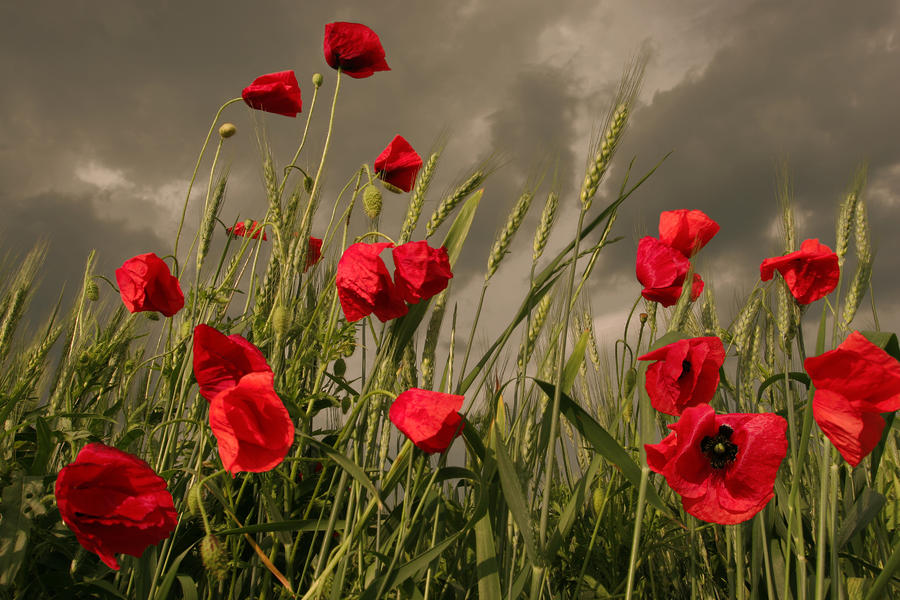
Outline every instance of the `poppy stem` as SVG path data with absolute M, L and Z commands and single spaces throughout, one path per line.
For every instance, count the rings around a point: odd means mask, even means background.
M 296 166 L 296 162 L 298 159 L 305 144 L 313 112 L 315 108 L 318 91 L 320 86 L 314 86 L 313 96 L 302 136 L 300 143 L 290 164 L 285 167 L 283 178 L 278 190 L 278 198 L 281 199 L 291 168 L 298 168 L 307 178 L 308 176 L 304 170 Z
M 235 98 L 226 102 L 220 107 L 215 116 L 200 152 L 190 181 L 176 237 L 173 254 L 176 258 L 176 264 L 180 264 L 177 260 L 178 246 L 186 214 L 188 204 L 193 184 L 195 180 L 204 153 L 220 116 L 226 107 L 236 102 L 242 101 L 244 98 Z M 180 274 L 176 272 L 174 277 L 179 277 Z
M 820 470 L 820 481 L 816 546 L 817 550 L 816 563 L 815 600 L 824 600 L 825 594 L 825 561 L 826 539 L 826 527 L 828 511 L 828 501 L 829 479 L 831 472 L 831 451 L 830 444 L 826 443 L 826 447 L 822 456 L 822 466 Z M 834 582 L 832 573 L 832 590 L 834 590 Z M 831 597 L 836 598 L 836 594 L 832 591 Z

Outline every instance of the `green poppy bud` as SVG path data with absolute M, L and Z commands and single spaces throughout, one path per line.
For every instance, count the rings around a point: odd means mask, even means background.
M 346 372 L 346 364 L 343 359 L 339 358 L 334 363 L 333 368 L 333 372 L 335 376 L 339 377 L 343 377 Z
M 323 83 L 324 82 L 324 78 L 322 74 L 320 73 L 314 73 L 312 77 L 312 81 L 313 83 L 316 88 L 320 87 Z
M 88 299 L 92 301 L 97 301 L 99 297 L 99 289 L 97 283 L 91 280 L 87 285 L 85 290 L 85 294 Z
M 220 541 L 213 534 L 207 534 L 201 542 L 200 552 L 204 567 L 219 581 L 223 581 L 228 574 L 228 559 L 226 550 Z
M 374 186 L 368 183 L 363 191 L 363 205 L 365 212 L 370 219 L 374 220 L 380 215 L 382 208 L 382 196 L 380 191 Z
M 236 126 L 231 123 L 224 123 L 219 129 L 219 134 L 221 138 L 228 138 L 233 136 L 236 132 Z

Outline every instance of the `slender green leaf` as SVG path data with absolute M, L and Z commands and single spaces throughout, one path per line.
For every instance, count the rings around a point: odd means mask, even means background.
M 532 564 L 538 564 L 538 555 L 528 507 L 515 466 L 508 454 L 501 437 L 496 431 L 492 429 L 491 443 L 496 456 L 499 477 L 504 497 L 515 522 L 522 535 L 527 555 Z

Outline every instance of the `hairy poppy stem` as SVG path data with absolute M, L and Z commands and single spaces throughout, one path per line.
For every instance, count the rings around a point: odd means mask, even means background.
M 296 168 L 296 161 L 298 160 L 306 141 L 310 123 L 315 108 L 318 91 L 320 86 L 314 86 L 313 96 L 301 140 L 293 158 L 289 165 L 285 167 L 283 177 L 280 185 L 278 189 L 278 196 L 280 200 L 284 190 L 291 168 Z M 306 176 L 306 172 L 301 169 L 299 170 Z
M 243 98 L 236 98 L 228 101 L 221 106 L 217 112 L 210 127 L 209 131 L 199 154 L 189 185 L 176 237 L 173 254 L 176 259 L 176 264 L 181 264 L 177 262 L 178 245 L 186 214 L 188 204 L 193 184 L 195 180 L 204 153 L 215 128 L 218 120 L 225 108 L 229 105 L 243 100 Z M 176 272 L 174 276 L 179 277 L 180 273 Z

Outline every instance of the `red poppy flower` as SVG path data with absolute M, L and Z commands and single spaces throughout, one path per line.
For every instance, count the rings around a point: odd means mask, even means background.
M 171 494 L 167 489 L 165 480 L 158 476 L 146 462 L 132 455 L 100 443 L 91 443 L 82 448 L 75 460 L 60 471 L 56 480 L 55 489 L 56 502 L 63 520 L 85 549 L 98 555 L 104 563 L 112 569 L 120 569 L 115 554 L 122 552 L 139 558 L 148 546 L 154 545 L 169 536 L 177 524 L 177 515 Z
M 803 242 L 800 250 L 783 256 L 765 259 L 760 266 L 760 276 L 762 281 L 769 281 L 773 276 L 774 269 L 780 272 L 795 300 L 801 304 L 809 304 L 824 297 L 833 291 L 837 285 L 840 273 L 837 255 L 826 245 L 819 243 L 818 239 L 810 239 Z
M 405 315 L 408 309 L 391 279 L 386 266 L 379 255 L 384 248 L 394 246 L 390 242 L 380 243 L 354 243 L 345 250 L 337 265 L 336 282 L 339 299 L 346 319 L 351 322 L 364 318 L 373 312 L 382 322 Z
M 210 402 L 219 393 L 237 385 L 242 377 L 250 373 L 263 373 L 268 375 L 271 386 L 274 376 L 264 356 L 257 347 L 238 334 L 227 336 L 205 324 L 195 326 L 193 342 L 193 370 L 199 386 L 201 395 Z
M 700 210 L 677 209 L 679 210 L 661 212 L 659 223 L 659 240 L 680 252 L 685 256 L 689 258 L 695 254 L 713 238 L 721 227 Z
M 170 318 L 184 307 L 184 297 L 178 279 L 171 275 L 168 265 L 153 252 L 139 255 L 125 261 L 115 273 L 121 297 L 127 309 L 132 313 L 148 311 L 157 311 Z
M 351 77 L 356 78 L 365 78 L 372 75 L 377 71 L 391 71 L 385 60 L 385 52 L 376 33 L 368 27 L 362 24 L 345 22 L 335 22 L 325 25 L 324 48 L 324 53 L 327 64 L 335 69 L 339 68 Z
M 444 452 L 455 438 L 461 433 L 464 426 L 461 415 L 457 412 L 461 407 L 465 396 L 434 392 L 416 388 L 412 388 L 400 394 L 392 404 L 389 410 L 389 419 L 402 432 L 419 448 L 427 453 L 437 453 Z
M 719 370 L 725 360 L 725 350 L 719 337 L 699 337 L 697 338 L 683 339 L 661 347 L 638 358 L 638 360 L 656 360 L 647 369 L 645 387 L 654 409 L 671 415 L 681 415 L 687 407 L 709 403 L 713 396 L 719 381 Z
M 421 300 L 430 298 L 447 288 L 449 281 L 453 276 L 450 266 L 447 251 L 443 246 L 439 248 L 432 248 L 424 241 L 409 242 L 396 247 L 392 251 L 395 268 L 394 279 L 396 287 L 400 295 L 406 302 L 417 303 Z
M 412 188 L 417 174 L 423 163 L 421 158 L 403 136 L 397 135 L 375 160 L 374 167 L 377 175 L 385 182 L 405 192 L 409 192 Z
M 655 238 L 648 236 L 641 239 L 638 246 L 636 261 L 636 277 L 643 286 L 642 296 L 648 300 L 658 302 L 665 306 L 670 306 L 676 304 L 680 296 L 685 277 L 690 267 L 690 261 L 677 250 Z M 691 293 L 691 301 L 695 300 L 703 290 L 703 282 L 699 275 L 694 272 Z
M 855 330 L 836 349 L 805 360 L 804 365 L 815 387 L 813 402 L 813 415 L 820 428 L 849 464 L 855 466 L 874 449 L 880 440 L 885 424 L 880 414 L 900 410 L 900 362 Z
M 246 237 L 250 236 L 252 231 L 252 239 L 258 239 L 261 233 L 264 241 L 268 240 L 264 228 L 255 220 L 249 222 L 249 226 L 246 222 L 238 222 L 225 230 L 234 237 Z
M 772 413 L 740 413 L 716 415 L 714 409 L 706 403 L 685 409 L 679 421 L 669 426 L 672 432 L 658 444 L 646 444 L 645 448 L 650 469 L 663 475 L 671 488 L 681 496 L 684 509 L 690 514 L 704 521 L 722 524 L 735 524 L 748 520 L 760 511 L 774 495 L 773 488 L 778 469 L 787 452 L 786 420 Z
M 321 251 L 323 240 L 321 239 L 310 236 L 308 243 L 307 257 L 304 272 L 317 263 L 321 258 Z
M 295 429 L 292 421 L 283 403 L 273 389 L 271 374 L 255 372 L 243 376 L 236 386 L 228 388 L 216 395 L 210 403 L 209 414 L 210 426 L 217 440 L 219 454 L 225 468 L 233 475 L 239 471 L 262 472 L 270 470 L 282 462 L 293 442 Z
M 294 71 L 290 70 L 263 75 L 257 78 L 248 86 L 243 89 L 242 96 L 246 104 L 255 109 L 291 117 L 296 117 L 302 107 L 301 92 Z

